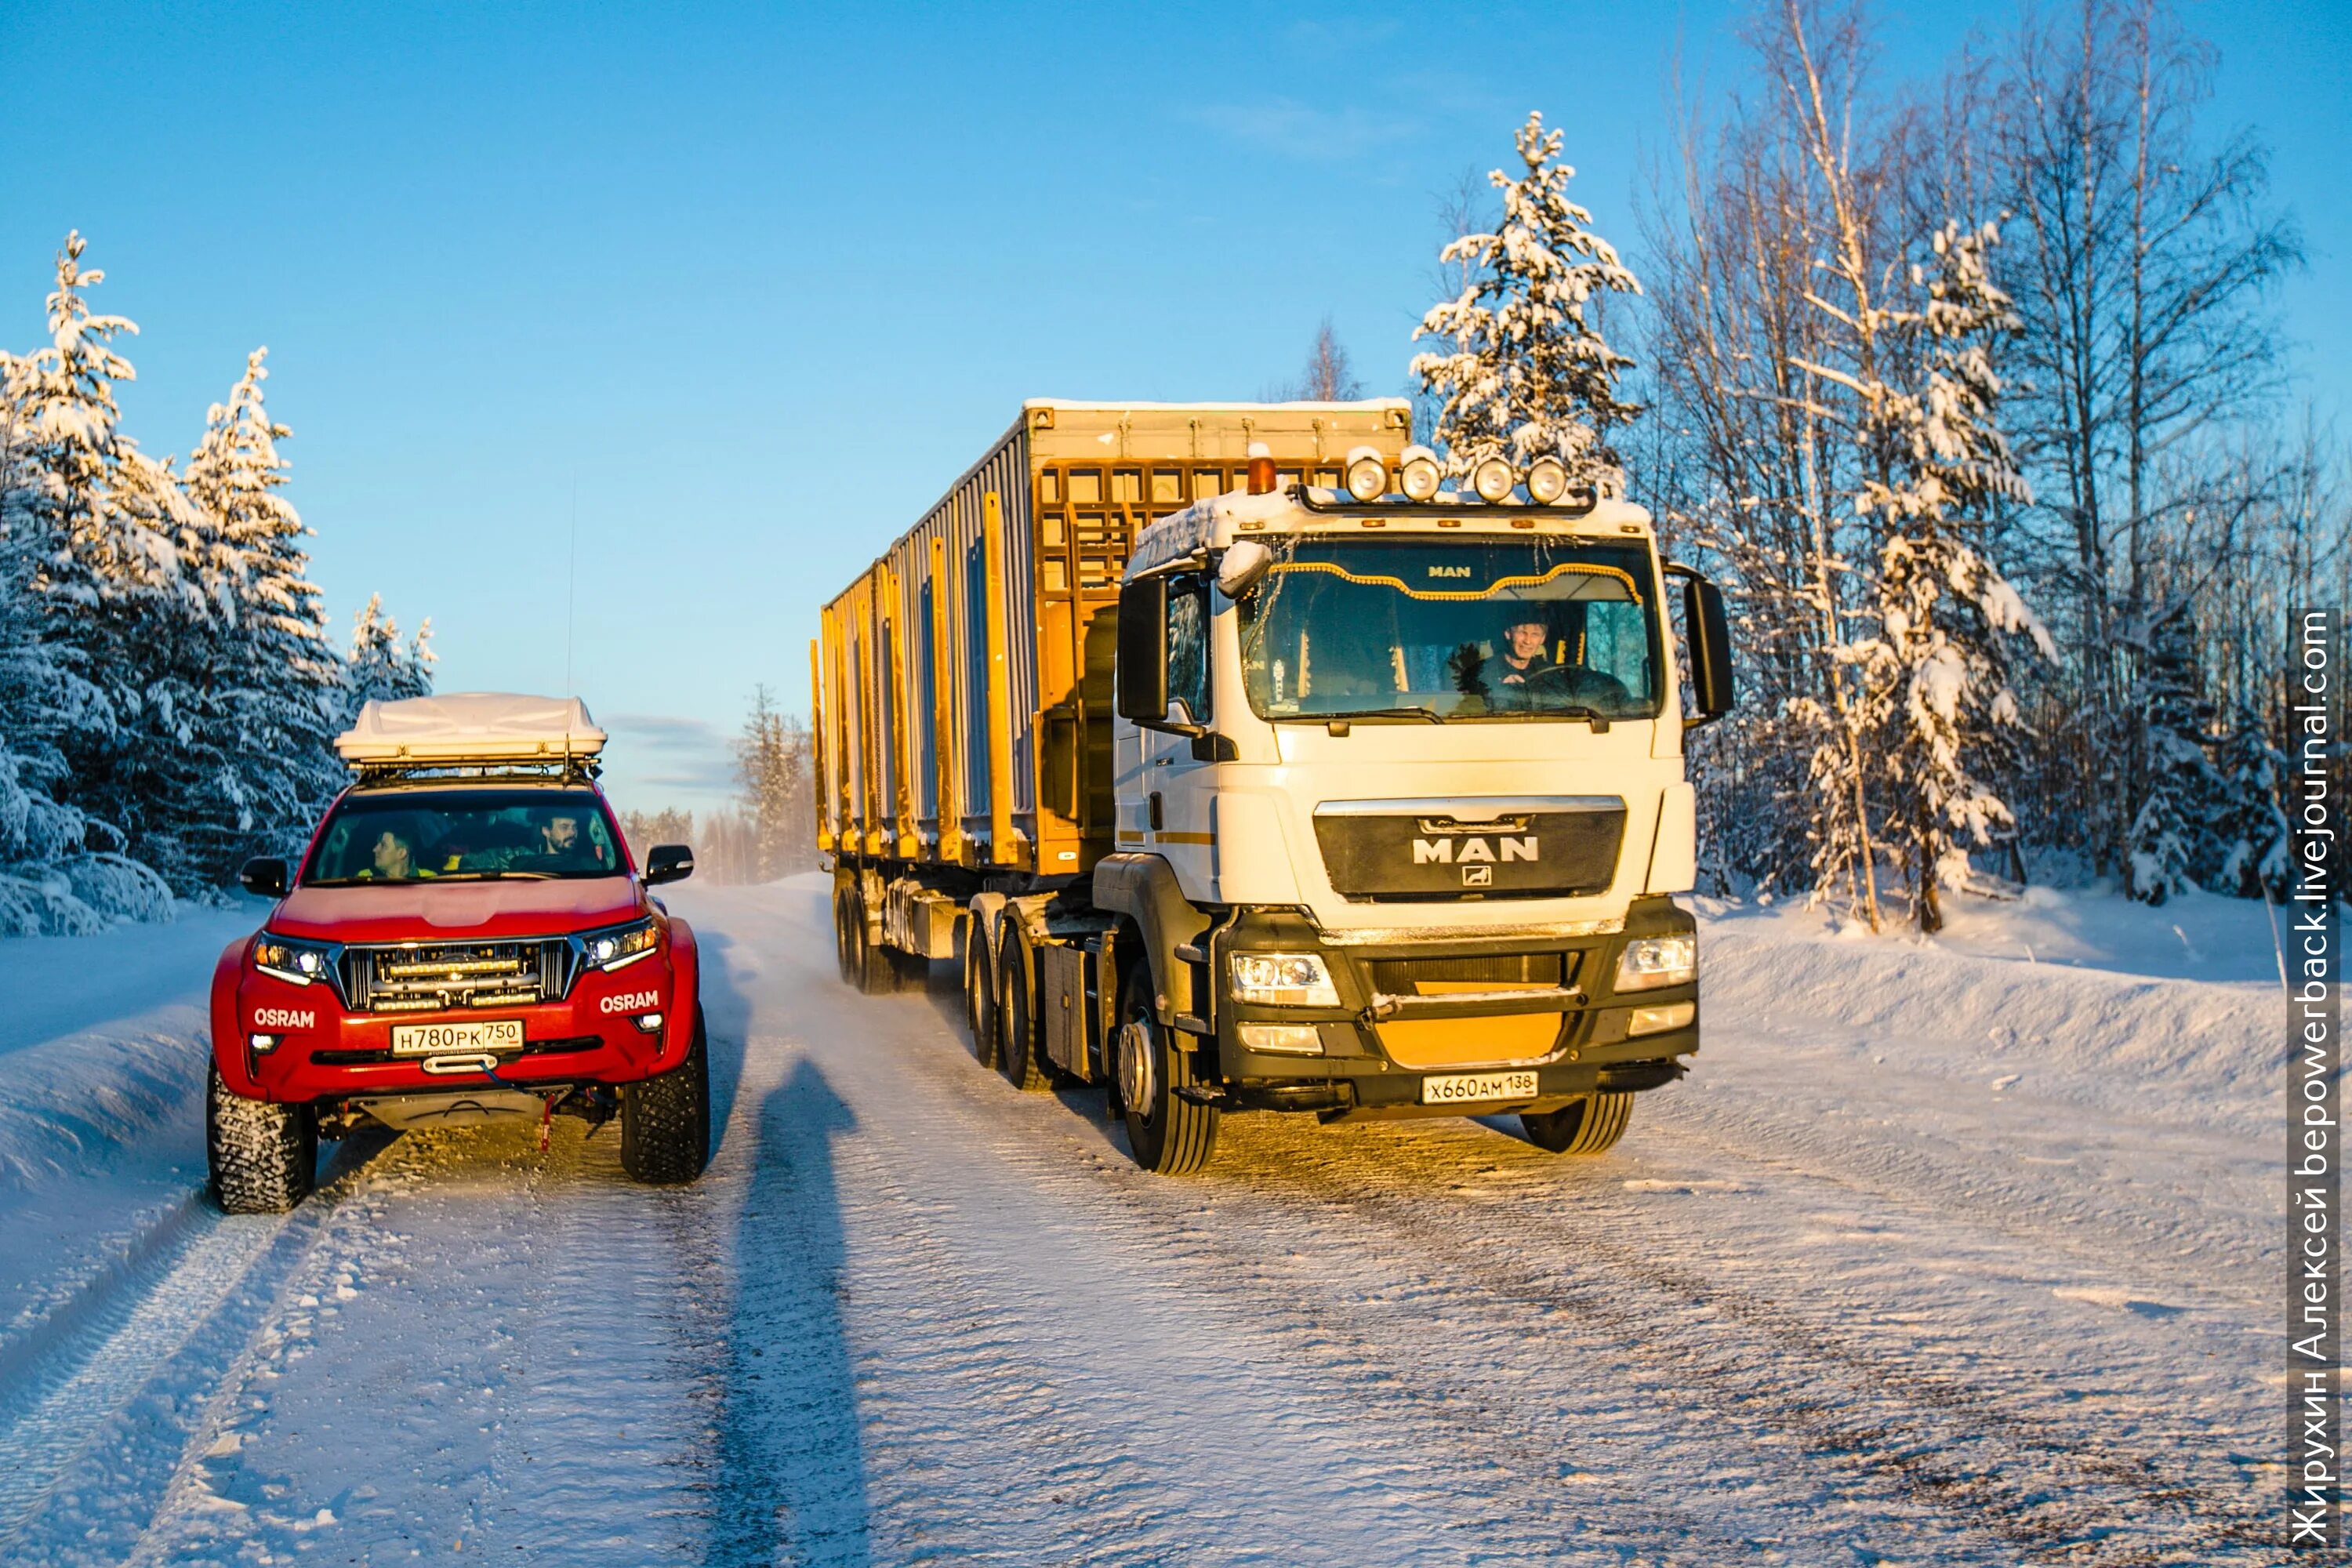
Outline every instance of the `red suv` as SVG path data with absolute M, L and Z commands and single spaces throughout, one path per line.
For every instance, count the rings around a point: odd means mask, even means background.
M 359 776 L 331 806 L 298 866 L 268 857 L 246 865 L 243 885 L 278 900 L 261 931 L 225 950 L 213 977 L 207 1138 L 213 1194 L 228 1212 L 283 1212 L 312 1189 L 318 1138 L 336 1138 L 366 1120 L 400 1129 L 579 1117 L 597 1125 L 618 1115 L 622 1166 L 641 1182 L 688 1182 L 703 1170 L 709 1148 L 708 1071 L 694 932 L 646 890 L 692 873 L 690 848 L 657 846 L 638 868 L 593 774 L 604 738 L 577 701 L 475 694 L 372 704 L 337 746 Z

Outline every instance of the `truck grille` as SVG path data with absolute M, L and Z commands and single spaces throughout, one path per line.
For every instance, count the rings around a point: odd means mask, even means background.
M 348 1006 L 353 1011 L 379 1013 L 424 1012 L 523 1005 L 562 997 L 569 988 L 572 945 L 562 938 L 493 942 L 467 942 L 347 949 L 343 956 L 343 986 Z
M 1375 992 L 1392 995 L 1441 994 L 1449 990 L 1561 989 L 1574 971 L 1573 955 L 1549 952 L 1517 954 L 1492 954 L 1465 957 L 1421 957 L 1370 960 L 1368 964 Z

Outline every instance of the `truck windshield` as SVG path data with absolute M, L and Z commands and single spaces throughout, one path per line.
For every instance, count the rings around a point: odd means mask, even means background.
M 620 873 L 622 864 L 613 830 L 595 794 L 582 790 L 474 789 L 389 792 L 347 795 L 330 818 L 302 879 L 305 886 L 342 886 L 437 880 L 610 877 Z
M 1369 716 L 1439 720 L 1654 717 L 1660 709 L 1655 593 L 1646 548 L 1556 538 L 1366 539 L 1309 535 L 1266 542 L 1277 557 L 1268 574 L 1238 604 L 1244 684 L 1253 710 L 1266 719 Z

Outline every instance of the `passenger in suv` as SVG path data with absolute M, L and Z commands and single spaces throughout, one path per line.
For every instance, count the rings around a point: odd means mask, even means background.
M 595 1124 L 618 1116 L 623 1168 L 644 1182 L 691 1181 L 703 1169 L 709 1148 L 708 1075 L 695 933 L 646 889 L 691 874 L 692 853 L 682 846 L 656 847 L 639 870 L 592 774 L 602 739 L 577 701 L 471 695 L 373 705 L 340 744 L 360 776 L 331 807 L 297 867 L 268 858 L 247 864 L 245 886 L 278 899 L 262 930 L 227 948 L 215 971 L 207 1132 L 213 1193 L 229 1212 L 283 1211 L 313 1184 L 317 1142 L 370 1120 L 397 1129 L 578 1117 Z M 394 759 L 372 761 L 370 735 L 397 734 Z M 546 746 L 535 729 L 559 734 L 562 751 Z

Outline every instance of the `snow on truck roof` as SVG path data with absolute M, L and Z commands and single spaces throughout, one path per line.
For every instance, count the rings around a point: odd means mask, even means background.
M 1318 412 L 1365 412 L 1392 408 L 1410 409 L 1410 401 L 1400 396 L 1341 401 L 1291 401 L 1247 403 L 1225 401 L 1187 403 L 1049 398 L 1024 399 L 1024 409 L 1049 408 L 1058 410 L 1117 413 L 1137 411 L 1184 413 Z
M 346 764 L 353 768 L 495 763 L 548 763 L 594 759 L 608 739 L 580 700 L 504 693 L 463 693 L 367 702 L 352 727 L 337 737 L 334 748 Z

